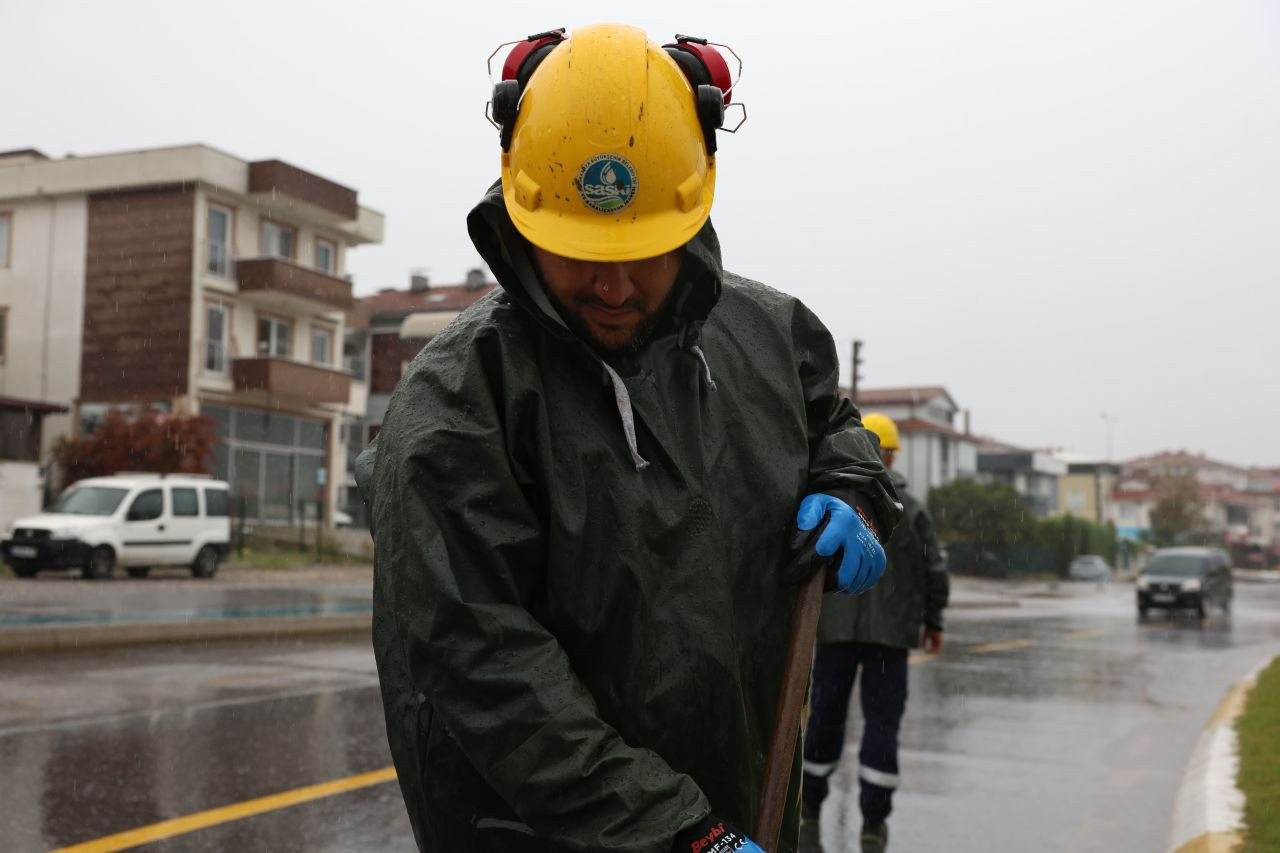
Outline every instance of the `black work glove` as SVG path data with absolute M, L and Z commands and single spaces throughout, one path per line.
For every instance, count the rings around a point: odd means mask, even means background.
M 763 849 L 730 824 L 709 814 L 700 822 L 677 833 L 673 846 L 673 853 L 733 853 L 737 850 L 741 853 L 764 853 Z

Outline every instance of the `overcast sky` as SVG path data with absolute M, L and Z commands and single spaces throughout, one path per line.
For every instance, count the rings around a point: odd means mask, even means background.
M 1115 458 L 1180 447 L 1240 463 L 1280 465 L 1280 5 L 1266 0 L 1074 0 L 1055 3 L 1008 0 L 818 3 L 677 2 L 601 3 L 183 2 L 0 0 L 0 150 L 35 146 L 53 157 L 202 142 L 250 160 L 277 157 L 358 189 L 361 203 L 387 214 L 386 244 L 350 254 L 359 294 L 406 283 L 410 268 L 427 268 L 436 283 L 458 282 L 479 260 L 465 234 L 464 215 L 498 171 L 498 139 L 481 114 L 490 89 L 484 59 L 497 44 L 546 29 L 623 18 L 663 40 L 680 31 L 731 44 L 747 63 L 737 98 L 747 103 L 751 118 L 736 137 L 722 137 L 714 218 L 729 269 L 798 295 L 828 323 L 845 362 L 852 338 L 865 341 L 864 387 L 941 383 L 972 416 L 974 430 L 1013 443 L 1104 455 L 1104 411 L 1115 415 Z

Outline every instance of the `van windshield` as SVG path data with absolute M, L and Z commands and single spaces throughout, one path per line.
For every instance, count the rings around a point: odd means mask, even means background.
M 1157 555 L 1152 560 L 1146 570 L 1147 575 L 1185 577 L 1198 576 L 1204 573 L 1206 558 L 1200 556 L 1182 555 Z
M 111 515 L 118 507 L 127 493 L 126 489 L 106 487 L 87 486 L 67 489 L 47 512 L 97 516 Z

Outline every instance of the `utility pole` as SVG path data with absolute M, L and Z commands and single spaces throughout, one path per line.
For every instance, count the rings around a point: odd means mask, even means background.
M 860 340 L 854 339 L 852 343 L 852 355 L 850 389 L 850 396 L 852 403 L 856 406 L 858 402 L 858 384 L 860 376 L 860 366 L 862 362 L 860 354 L 862 343 Z
M 1102 499 L 1103 495 L 1102 478 L 1110 473 L 1112 462 L 1112 441 L 1114 425 L 1119 419 L 1118 417 L 1101 411 L 1100 416 L 1106 426 L 1106 453 L 1105 462 L 1101 469 L 1095 472 L 1096 496 L 1097 507 L 1096 512 L 1096 519 L 1099 524 L 1105 523 L 1105 516 Z

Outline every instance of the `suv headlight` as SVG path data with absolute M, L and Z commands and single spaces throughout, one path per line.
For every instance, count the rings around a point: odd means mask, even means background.
M 13 537 L 16 529 L 16 525 L 12 524 L 6 526 L 3 534 L 3 538 L 10 541 Z
M 1144 590 L 1148 589 L 1149 585 L 1149 578 L 1144 575 L 1140 575 L 1137 580 L 1136 584 L 1138 590 Z
M 1184 582 L 1183 583 L 1181 588 L 1183 592 L 1197 592 L 1201 590 L 1201 581 L 1198 579 L 1191 579 Z

